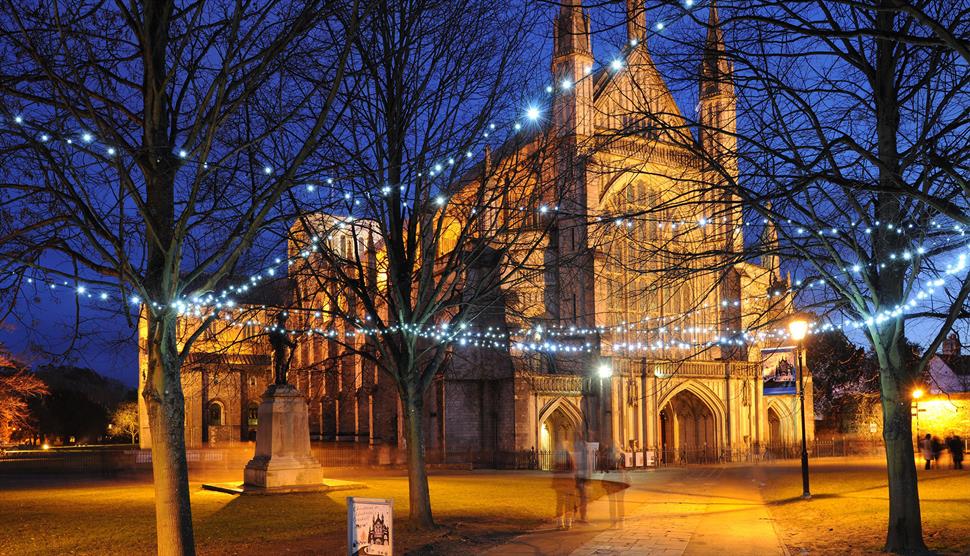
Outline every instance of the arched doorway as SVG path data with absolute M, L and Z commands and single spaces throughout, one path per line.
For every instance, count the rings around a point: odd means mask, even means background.
M 783 443 L 783 438 L 781 432 L 781 420 L 778 414 L 774 408 L 770 407 L 767 410 L 768 432 L 768 445 L 779 445 Z
M 539 469 L 552 470 L 556 464 L 569 457 L 568 455 L 574 448 L 574 444 L 580 431 L 575 408 L 563 405 L 568 402 L 559 401 L 553 405 L 550 411 L 544 412 L 544 416 L 539 426 Z
M 722 427 L 718 413 L 702 398 L 690 390 L 682 390 L 671 398 L 664 405 L 660 413 L 662 456 L 665 463 L 696 463 L 717 462 L 719 453 L 720 443 L 718 434 Z
M 224 409 L 222 403 L 218 401 L 212 401 L 209 406 L 208 423 L 209 426 L 220 426 L 224 425 Z

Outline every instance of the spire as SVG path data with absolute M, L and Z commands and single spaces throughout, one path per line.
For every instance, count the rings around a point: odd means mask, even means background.
M 581 0 L 564 0 L 554 23 L 554 58 L 575 54 L 592 55 L 588 18 L 585 14 L 581 4 Z
M 712 0 L 710 5 L 706 39 L 701 70 L 701 97 L 720 94 L 733 94 L 733 85 L 731 80 L 732 68 L 727 58 L 723 32 L 720 24 L 716 0 Z
M 720 24 L 716 0 L 711 0 L 707 32 L 700 72 L 699 83 L 700 87 L 698 120 L 699 126 L 698 138 L 701 146 L 710 158 L 707 180 L 712 184 L 716 184 L 721 192 L 721 198 L 715 200 L 718 210 L 729 216 L 723 222 L 721 232 L 726 253 L 741 253 L 744 245 L 741 223 L 742 219 L 740 198 L 734 191 L 738 178 L 736 123 L 736 100 L 732 79 L 732 68 L 727 56 L 723 32 Z
M 641 43 L 645 43 L 646 39 L 646 14 L 643 0 L 627 0 L 626 5 L 626 17 L 628 41 L 631 47 Z
M 591 136 L 593 131 L 592 103 L 593 95 L 591 72 L 594 60 L 592 55 L 589 20 L 582 7 L 580 0 L 564 0 L 554 21 L 554 49 L 552 63 L 552 75 L 554 85 L 560 92 L 554 96 L 552 108 L 552 123 L 558 135 L 570 135 Z

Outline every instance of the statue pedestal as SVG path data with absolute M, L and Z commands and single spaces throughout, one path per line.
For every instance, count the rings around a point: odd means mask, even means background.
M 258 408 L 258 425 L 254 458 L 246 465 L 244 473 L 244 491 L 249 492 L 283 492 L 324 489 L 322 468 L 312 455 L 310 449 L 307 403 L 298 390 L 290 384 L 274 385 L 267 389 Z

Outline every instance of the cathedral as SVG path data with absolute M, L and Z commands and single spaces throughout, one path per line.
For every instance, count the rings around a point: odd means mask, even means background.
M 712 5 L 698 78 L 699 94 L 696 123 L 684 118 L 649 54 L 642 1 L 627 1 L 627 41 L 621 62 L 595 65 L 589 19 L 579 0 L 561 4 L 554 21 L 551 72 L 554 88 L 547 121 L 527 140 L 495 148 L 456 189 L 480 189 L 486 177 L 517 171 L 515 159 L 541 141 L 554 147 L 535 190 L 518 193 L 540 204 L 553 189 L 557 223 L 541 238 L 539 272 L 510 286 L 481 324 L 509 333 L 504 347 L 456 347 L 427 394 L 424 417 L 428 460 L 496 466 L 550 466 L 546 455 L 569 449 L 580 439 L 632 466 L 698 461 L 732 461 L 763 453 L 768 446 L 793 444 L 801 437 L 793 372 L 796 353 L 783 332 L 792 303 L 790 286 L 774 256 L 762 255 L 756 264 L 746 257 L 740 202 L 730 193 L 738 175 L 735 137 L 735 98 L 732 75 L 716 8 Z M 197 341 L 182 367 L 186 404 L 186 441 L 189 446 L 233 445 L 254 440 L 260 395 L 272 380 L 271 352 L 258 324 L 273 322 L 267 307 L 326 304 L 298 275 L 247 291 L 238 301 L 251 309 L 246 323 L 215 323 Z M 338 339 L 319 333 L 296 339 L 288 380 L 307 396 L 312 440 L 396 447 L 404 442 L 402 411 L 396 387 L 369 355 L 348 352 Z M 331 245 L 380 258 L 380 241 L 370 233 L 340 233 L 340 216 L 315 214 L 294 225 L 289 256 L 303 250 L 300 230 L 308 219 L 329 224 Z M 813 438 L 811 377 L 805 379 L 806 436 Z M 142 407 L 142 447 L 151 446 L 147 420 Z M 499 209 L 513 217 L 515 200 L 504 199 Z M 775 241 L 770 225 L 765 225 L 759 243 Z M 186 334 L 199 323 L 185 317 Z M 481 228 L 482 238 L 497 232 Z

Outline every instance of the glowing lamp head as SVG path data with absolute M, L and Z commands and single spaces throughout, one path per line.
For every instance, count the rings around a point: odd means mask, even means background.
M 918 388 L 912 392 L 912 397 L 917 400 L 921 398 L 923 396 L 924 392 L 922 389 Z
M 529 107 L 526 112 L 526 116 L 530 121 L 534 121 L 538 120 L 540 113 L 538 107 Z
M 801 317 L 795 317 L 790 321 L 788 325 L 790 336 L 794 341 L 799 342 L 803 340 L 807 334 L 809 326 L 809 324 L 807 320 Z
M 597 369 L 597 376 L 602 379 L 609 378 L 612 376 L 612 367 L 608 364 L 605 363 L 600 365 Z

